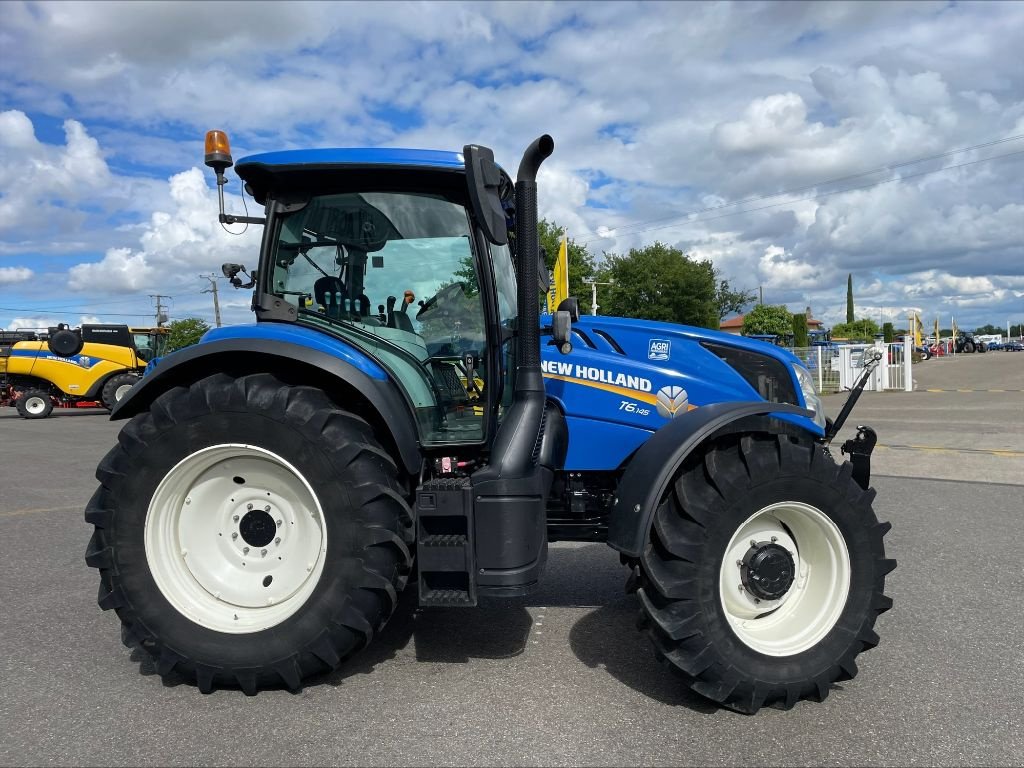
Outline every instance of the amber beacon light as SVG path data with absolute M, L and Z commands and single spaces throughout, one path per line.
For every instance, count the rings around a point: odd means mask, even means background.
M 205 164 L 219 172 L 233 165 L 228 135 L 222 130 L 209 130 L 205 136 Z

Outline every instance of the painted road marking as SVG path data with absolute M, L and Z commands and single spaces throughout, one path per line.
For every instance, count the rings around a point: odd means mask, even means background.
M 1013 458 L 1024 457 L 1024 451 L 1020 451 L 1000 449 L 986 449 L 958 448 L 931 446 L 888 444 L 880 444 L 876 447 L 894 450 L 906 450 L 930 452 L 951 453 L 965 453 L 991 455 Z
M 6 511 L 0 511 L 0 518 L 12 517 L 26 515 L 65 512 L 85 509 L 82 505 L 47 508 L 37 508 L 21 509 Z
M 966 393 L 977 392 L 990 393 L 1024 392 L 1024 389 L 949 389 L 927 388 L 922 391 L 937 393 L 942 392 L 957 392 Z

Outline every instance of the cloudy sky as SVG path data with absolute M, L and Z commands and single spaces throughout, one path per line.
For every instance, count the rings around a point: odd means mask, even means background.
M 500 163 L 514 170 L 523 147 L 542 131 L 554 135 L 557 150 L 540 177 L 541 212 L 599 255 L 661 240 L 714 263 L 735 286 L 764 291 L 765 301 L 812 311 L 830 324 L 845 319 L 846 275 L 853 273 L 858 315 L 902 322 L 910 309 L 967 327 L 1024 320 L 1024 3 L 507 3 L 3 3 L 0 30 L 0 328 L 88 319 L 141 323 L 152 317 L 150 293 L 170 296 L 171 317 L 213 316 L 206 275 L 226 261 L 255 262 L 259 227 L 231 236 L 218 226 L 212 173 L 202 165 L 202 134 L 211 127 L 228 131 L 236 159 L 250 152 L 312 146 L 406 146 L 457 150 L 470 141 L 493 146 Z M 248 295 L 220 282 L 225 321 L 249 322 Z M 233 175 L 228 206 L 241 213 L 238 181 Z

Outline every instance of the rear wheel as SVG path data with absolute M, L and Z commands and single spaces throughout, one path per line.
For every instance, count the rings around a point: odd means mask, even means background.
M 895 567 L 895 561 L 885 559 L 883 541 L 890 524 L 878 522 L 870 505 L 875 492 L 862 490 L 851 478 L 849 463 L 838 466 L 818 447 L 786 436 L 758 435 L 727 439 L 685 464 L 656 513 L 651 535 L 640 562 L 641 625 L 647 629 L 658 656 L 679 672 L 696 692 L 738 711 L 752 713 L 767 703 L 790 707 L 806 696 L 824 700 L 833 682 L 854 677 L 857 672 L 855 657 L 879 642 L 873 628 L 877 616 L 893 603 L 883 593 L 885 575 Z
M 207 692 L 219 685 L 238 685 L 249 695 L 266 686 L 299 687 L 303 677 L 336 668 L 344 659 L 367 644 L 391 615 L 411 567 L 412 520 L 395 465 L 364 420 L 335 406 L 319 389 L 287 386 L 269 374 L 236 378 L 220 374 L 165 393 L 121 431 L 118 443 L 96 469 L 101 484 L 86 509 L 86 520 L 96 526 L 85 559 L 100 571 L 99 605 L 118 612 L 124 642 L 149 652 L 163 677 L 175 670 Z
M 131 389 L 141 378 L 135 373 L 120 373 L 111 377 L 105 382 L 101 392 L 101 399 L 103 406 L 109 410 L 113 410 L 116 405 Z
M 17 411 L 23 418 L 30 419 L 38 419 L 45 418 L 50 415 L 53 409 L 53 404 L 52 399 L 49 393 L 43 390 L 27 390 L 20 396 L 16 402 Z

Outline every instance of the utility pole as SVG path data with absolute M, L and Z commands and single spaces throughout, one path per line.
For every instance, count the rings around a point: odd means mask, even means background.
M 216 275 L 213 274 L 209 275 L 199 275 L 199 277 L 206 279 L 210 282 L 211 288 L 200 293 L 212 293 L 215 313 L 215 324 L 218 329 L 222 325 L 219 305 L 218 290 L 218 285 L 216 281 Z
M 763 306 L 763 286 L 759 284 L 759 300 L 758 304 Z
M 597 285 L 614 285 L 614 280 L 606 282 L 592 281 L 584 281 L 585 283 L 590 285 L 592 289 L 592 316 L 596 316 L 598 307 L 597 300 Z
M 160 299 L 171 298 L 170 296 L 157 294 L 152 296 L 152 294 L 148 296 L 156 300 L 156 311 L 155 315 L 156 323 L 156 327 L 160 328 L 167 319 L 167 315 L 163 311 L 163 307 Z

